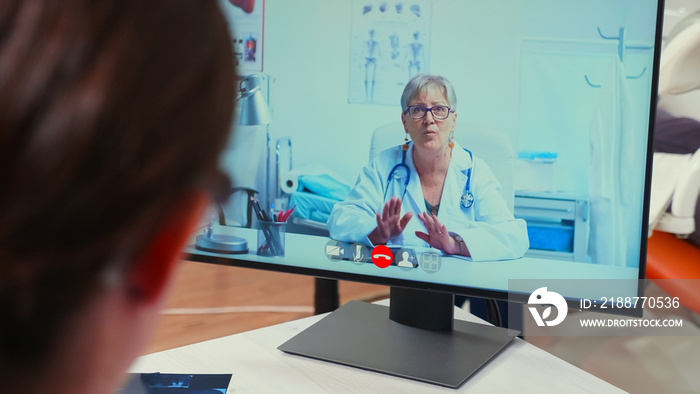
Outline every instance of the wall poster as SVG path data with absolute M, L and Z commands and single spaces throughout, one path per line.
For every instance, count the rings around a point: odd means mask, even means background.
M 348 102 L 352 103 L 397 105 L 406 82 L 416 73 L 429 71 L 432 9 L 432 0 L 391 1 L 373 0 L 353 0 L 352 5 Z
M 264 21 L 264 12 L 265 0 L 218 0 L 227 19 L 234 28 L 230 30 L 233 37 L 233 43 L 237 69 L 240 75 L 246 75 L 254 73 L 260 73 L 263 69 L 263 43 Z

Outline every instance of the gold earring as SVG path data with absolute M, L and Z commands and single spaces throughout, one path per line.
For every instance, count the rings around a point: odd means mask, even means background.
M 405 142 L 402 147 L 404 151 L 407 151 L 409 147 L 408 142 L 409 142 L 408 137 L 408 132 L 405 137 Z

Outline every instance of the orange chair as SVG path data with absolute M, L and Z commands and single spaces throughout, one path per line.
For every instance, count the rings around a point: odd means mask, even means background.
M 700 279 L 700 249 L 692 244 L 669 233 L 655 231 L 648 241 L 647 254 L 646 277 L 652 280 L 661 288 L 673 297 L 678 297 L 681 304 L 692 310 L 695 314 L 700 314 L 700 288 L 699 281 L 667 281 L 663 279 Z

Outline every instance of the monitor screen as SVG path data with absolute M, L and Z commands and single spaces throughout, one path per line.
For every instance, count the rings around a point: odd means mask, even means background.
M 655 105 L 661 5 L 657 0 L 583 1 L 574 0 L 480 1 L 444 0 L 381 1 L 377 0 L 307 1 L 268 0 L 255 2 L 251 13 L 222 0 L 221 5 L 231 22 L 243 92 L 239 116 L 249 118 L 246 96 L 258 87 L 269 110 L 270 124 L 238 126 L 223 161 L 237 185 L 254 189 L 261 209 L 271 216 L 295 209 L 284 225 L 285 238 L 274 237 L 279 228 L 262 228 L 254 210 L 248 211 L 248 194 L 236 192 L 224 211 L 229 222 L 246 228 L 214 229 L 246 238 L 249 252 L 236 255 L 235 264 L 325 277 L 501 298 L 520 292 L 529 295 L 533 289 L 518 289 L 513 279 L 600 279 L 600 287 L 570 286 L 554 289 L 572 302 L 582 298 L 640 295 L 635 280 L 644 276 L 650 158 L 649 139 Z M 425 86 L 405 89 L 410 80 Z M 284 257 L 266 256 L 283 248 Z M 628 280 L 629 287 L 606 279 Z M 390 253 L 373 249 L 382 243 Z
M 565 318 L 567 307 L 610 306 L 599 311 L 641 316 L 641 303 L 630 302 L 642 296 L 647 230 L 651 159 L 650 138 L 656 102 L 662 2 L 657 0 L 511 0 L 465 1 L 460 0 L 220 1 L 231 24 L 239 75 L 239 119 L 223 162 L 237 185 L 230 203 L 220 210 L 220 223 L 208 225 L 188 253 L 195 260 L 392 286 L 390 308 L 355 302 L 348 303 L 279 347 L 283 351 L 453 387 L 457 387 L 515 338 L 512 330 L 453 320 L 455 293 L 527 303 L 538 326 L 556 326 Z M 539 316 L 536 305 L 547 307 Z

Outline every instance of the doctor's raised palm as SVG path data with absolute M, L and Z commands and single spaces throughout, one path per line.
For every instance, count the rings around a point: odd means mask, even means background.
M 409 211 L 401 218 L 401 199 L 397 197 L 393 197 L 384 206 L 382 213 L 376 213 L 377 227 L 367 236 L 374 245 L 385 244 L 392 238 L 401 234 L 412 217 L 414 213 Z M 427 233 L 416 231 L 416 236 L 428 243 L 431 247 L 443 250 L 447 253 L 452 254 L 456 254 L 460 249 L 458 244 L 443 225 L 438 221 L 436 216 L 423 213 L 418 216 L 426 227 Z
M 442 224 L 438 221 L 436 216 L 424 212 L 418 215 L 418 217 L 423 223 L 426 228 L 427 232 L 416 231 L 415 233 L 417 237 L 428 243 L 431 247 L 442 250 L 449 254 L 461 254 L 462 251 L 459 244 L 454 237 L 450 234 L 445 225 Z M 465 256 L 469 256 L 468 250 L 466 250 Z
M 381 244 L 385 244 L 392 238 L 401 234 L 405 229 L 407 224 L 413 216 L 413 212 L 408 212 L 401 218 L 401 198 L 396 197 L 392 197 L 384 206 L 382 213 L 377 213 L 376 216 L 377 226 L 368 236 L 369 240 L 375 245 Z

